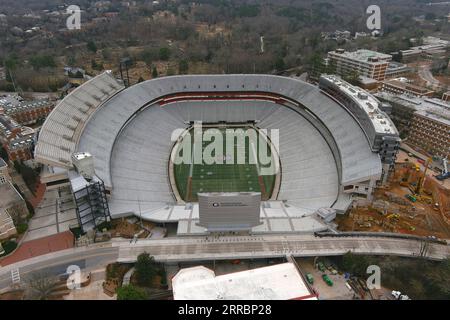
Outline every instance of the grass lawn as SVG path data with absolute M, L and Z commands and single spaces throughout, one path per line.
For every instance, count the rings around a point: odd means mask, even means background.
M 270 198 L 273 188 L 275 180 L 275 175 L 268 175 L 260 176 L 258 168 L 262 164 L 254 164 L 249 160 L 253 153 L 248 150 L 255 148 L 250 145 L 248 137 L 245 141 L 246 147 L 243 148 L 238 145 L 237 141 L 234 141 L 234 156 L 238 154 L 238 147 L 245 152 L 245 163 L 241 164 L 227 164 L 227 159 L 230 159 L 232 153 L 226 150 L 225 128 L 219 129 L 223 136 L 223 154 L 218 154 L 212 153 L 217 162 L 213 164 L 189 164 L 183 163 L 174 165 L 174 173 L 177 187 L 181 197 L 186 201 L 198 201 L 197 193 L 206 192 L 243 192 L 248 191 L 261 192 L 263 200 Z M 202 153 L 211 142 L 208 141 L 203 141 L 202 148 Z M 223 164 L 217 163 L 219 159 L 223 159 Z M 193 145 L 195 139 L 191 139 Z

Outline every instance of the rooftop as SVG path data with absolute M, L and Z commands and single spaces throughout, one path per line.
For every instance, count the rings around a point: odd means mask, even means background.
M 386 134 L 397 134 L 397 130 L 391 119 L 383 112 L 379 108 L 379 101 L 373 96 L 366 91 L 356 86 L 354 86 L 344 81 L 340 77 L 333 75 L 323 75 L 322 77 L 326 78 L 329 81 L 338 86 L 340 90 L 349 96 L 358 103 L 359 106 L 366 112 L 373 124 L 376 132 Z
M 361 62 L 365 62 L 373 64 L 379 64 L 384 63 L 392 59 L 391 55 L 365 49 L 360 49 L 356 51 L 350 52 L 343 49 L 337 49 L 337 50 L 329 52 L 330 54 L 339 55 L 343 57 Z
M 412 109 L 416 111 L 420 111 L 422 115 L 424 115 L 446 124 L 450 126 L 450 103 L 436 98 L 421 98 L 408 95 L 395 95 L 390 93 L 384 92 L 379 92 L 374 94 L 379 98 L 386 101 L 399 104 Z
M 7 165 L 3 158 L 0 157 L 0 167 L 4 167 L 7 166 Z
M 433 91 L 428 89 L 428 88 L 416 85 L 402 80 L 402 78 L 398 78 L 394 79 L 384 80 L 383 83 L 392 85 L 405 90 L 409 90 L 414 91 L 418 93 L 425 94 L 433 93 Z
M 22 196 L 21 196 L 11 183 L 5 183 L 0 185 L 0 208 L 8 209 L 6 208 L 8 208 L 15 203 L 23 200 Z
M 276 265 L 244 271 L 218 276 L 211 270 L 203 266 L 181 269 L 172 280 L 173 291 L 175 300 L 284 300 L 299 299 L 318 300 L 312 294 L 293 263 L 285 263 Z

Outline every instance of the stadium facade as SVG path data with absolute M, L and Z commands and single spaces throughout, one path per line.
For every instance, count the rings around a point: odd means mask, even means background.
M 69 184 L 75 168 L 72 159 L 73 153 L 86 152 L 93 156 L 96 182 L 100 181 L 108 197 L 108 209 L 113 218 L 134 215 L 159 223 L 178 223 L 178 235 L 202 234 L 206 230 L 198 225 L 199 213 L 198 203 L 188 203 L 175 196 L 171 157 L 174 145 L 173 132 L 191 127 L 193 123 L 250 123 L 257 128 L 279 130 L 279 150 L 280 168 L 278 186 L 270 200 L 261 202 L 261 224 L 253 228 L 251 232 L 307 232 L 324 230 L 329 227 L 315 215 L 319 208 L 330 208 L 343 213 L 355 197 L 371 198 L 374 187 L 382 181 L 395 157 L 399 142 L 397 130 L 387 115 L 380 110 L 381 104 L 374 97 L 342 81 L 338 85 L 330 83 L 330 79 L 324 79 L 322 88 L 291 78 L 267 75 L 198 75 L 165 77 L 139 83 L 127 88 L 108 71 L 85 83 L 66 96 L 54 109 L 42 127 L 35 151 L 35 159 L 44 165 L 42 179 L 50 189 Z M 333 85 L 333 93 L 323 86 Z M 336 92 L 344 93 L 339 97 Z

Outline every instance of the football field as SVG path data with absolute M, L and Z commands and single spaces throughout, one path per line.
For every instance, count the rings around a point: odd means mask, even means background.
M 275 175 L 269 175 L 259 176 L 259 161 L 255 160 L 256 148 L 246 137 L 245 142 L 245 146 L 234 141 L 233 146 L 234 152 L 227 151 L 226 147 L 225 128 L 218 129 L 223 136 L 223 149 L 216 154 L 212 151 L 212 155 L 216 161 L 212 164 L 194 164 L 192 160 L 188 163 L 174 164 L 174 174 L 178 191 L 182 199 L 186 201 L 198 201 L 197 193 L 206 192 L 242 192 L 246 191 L 261 192 L 263 200 L 270 198 L 275 180 Z M 236 160 L 238 152 L 244 155 L 245 160 L 244 163 L 238 163 L 237 159 L 233 164 L 229 164 L 233 155 Z M 202 141 L 202 153 L 204 152 L 210 141 Z M 191 138 L 193 146 L 194 141 Z M 253 157 L 252 161 L 249 160 Z

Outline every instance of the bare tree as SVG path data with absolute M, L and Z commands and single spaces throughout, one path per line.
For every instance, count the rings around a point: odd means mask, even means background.
M 50 296 L 57 283 L 57 279 L 56 278 L 44 273 L 33 273 L 26 281 L 26 295 L 27 299 L 34 300 L 47 300 Z

